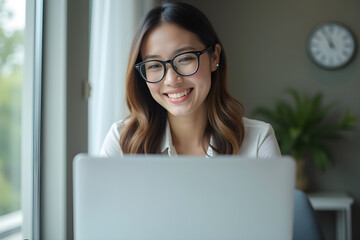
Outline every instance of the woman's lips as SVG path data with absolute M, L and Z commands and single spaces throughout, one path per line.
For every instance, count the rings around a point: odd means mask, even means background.
M 185 90 L 174 92 L 176 91 L 173 91 L 163 94 L 167 96 L 171 103 L 177 103 L 185 101 L 189 96 L 193 89 L 194 88 L 190 88 Z
M 174 93 L 171 94 L 169 93 L 168 92 L 167 96 L 173 99 L 179 98 L 185 96 L 189 93 L 190 93 L 191 89 L 189 89 L 182 92 Z

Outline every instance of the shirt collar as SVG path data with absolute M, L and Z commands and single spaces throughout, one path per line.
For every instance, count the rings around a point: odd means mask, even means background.
M 169 122 L 168 120 L 166 123 L 165 135 L 163 137 L 161 144 L 161 154 L 171 156 L 169 157 L 178 156 L 176 150 L 172 143 L 172 139 L 170 127 Z M 217 155 L 215 151 L 214 152 L 211 146 L 209 146 L 209 147 L 207 150 L 207 156 L 205 157 L 212 157 L 216 155 Z M 210 141 L 210 145 L 213 145 L 213 138 L 211 135 Z
M 172 143 L 172 138 L 170 128 L 169 121 L 167 121 L 166 124 L 165 134 L 162 140 L 161 147 L 161 154 L 171 156 L 177 156 L 176 150 Z

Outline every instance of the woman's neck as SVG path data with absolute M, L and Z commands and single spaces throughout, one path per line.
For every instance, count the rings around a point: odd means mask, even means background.
M 177 153 L 181 155 L 205 155 L 204 149 L 206 151 L 209 145 L 209 139 L 204 139 L 204 135 L 207 124 L 207 119 L 205 110 L 200 113 L 194 114 L 188 116 L 182 117 L 176 117 L 170 114 L 168 116 L 171 132 L 173 145 L 176 149 Z

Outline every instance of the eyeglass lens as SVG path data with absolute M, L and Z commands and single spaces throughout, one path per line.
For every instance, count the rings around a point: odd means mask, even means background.
M 173 67 L 174 69 L 178 74 L 186 76 L 194 74 L 197 71 L 198 67 L 198 58 L 196 54 L 192 53 L 186 53 L 176 56 L 173 60 Z M 152 82 L 156 82 L 161 80 L 164 76 L 166 71 L 165 66 L 166 65 L 161 62 L 156 60 L 146 62 L 140 67 L 140 71 L 143 76 L 147 81 Z

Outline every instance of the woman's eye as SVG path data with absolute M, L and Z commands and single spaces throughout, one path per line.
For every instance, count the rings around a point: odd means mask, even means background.
M 157 70 L 162 68 L 162 65 L 158 63 L 155 63 L 147 65 L 147 68 L 145 69 L 150 70 Z
M 196 58 L 192 56 L 185 56 L 181 58 L 180 58 L 178 62 L 180 63 L 184 63 L 192 61 Z

